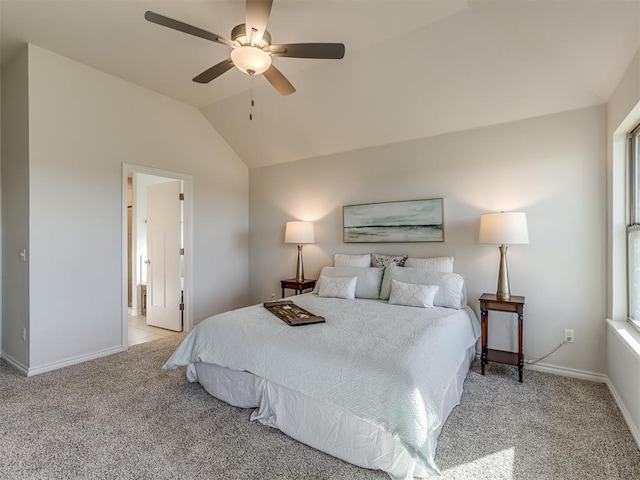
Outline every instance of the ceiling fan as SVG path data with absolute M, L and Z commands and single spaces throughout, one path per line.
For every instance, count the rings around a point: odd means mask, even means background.
M 230 57 L 215 65 L 193 78 L 193 82 L 208 83 L 235 66 L 240 70 L 250 75 L 263 74 L 275 89 L 282 95 L 289 95 L 296 91 L 294 87 L 272 63 L 272 57 L 285 57 L 319 59 L 340 59 L 344 57 L 345 47 L 343 43 L 314 43 L 272 44 L 270 35 L 266 28 L 273 0 L 246 0 L 245 23 L 235 26 L 232 30 L 230 40 L 199 28 L 150 11 L 145 12 L 145 19 L 150 22 L 231 47 Z

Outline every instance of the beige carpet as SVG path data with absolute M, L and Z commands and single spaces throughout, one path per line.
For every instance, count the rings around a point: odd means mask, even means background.
M 181 338 L 177 336 L 136 346 L 124 353 L 26 379 L 0 360 L 0 478 L 6 479 L 387 479 L 384 473 L 358 468 L 300 444 L 276 430 L 249 421 L 250 410 L 234 408 L 206 394 L 200 386 L 187 383 L 183 371 L 165 372 L 159 369 Z M 528 371 L 523 385 L 518 383 L 511 367 L 491 366 L 486 377 L 480 375 L 476 364 L 466 379 L 462 402 L 450 416 L 440 437 L 436 460 L 443 473 L 442 479 L 640 479 L 640 454 L 605 385 Z

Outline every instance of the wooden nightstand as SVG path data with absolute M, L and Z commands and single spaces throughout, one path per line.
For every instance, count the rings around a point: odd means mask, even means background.
M 481 373 L 485 376 L 485 367 L 488 362 L 494 362 L 518 366 L 519 376 L 519 382 L 523 383 L 523 368 L 524 364 L 523 343 L 523 312 L 525 300 L 525 296 L 511 296 L 509 300 L 498 299 L 495 294 L 484 293 L 480 298 L 482 342 L 481 363 Z M 508 352 L 499 350 L 489 349 L 487 345 L 488 341 L 489 310 L 514 313 L 518 314 L 518 352 Z
M 282 298 L 284 298 L 285 294 L 285 289 L 292 289 L 296 291 L 296 295 L 301 293 L 307 289 L 311 289 L 315 288 L 316 283 L 316 279 L 306 279 L 302 281 L 298 281 L 294 278 L 291 279 L 281 280 Z

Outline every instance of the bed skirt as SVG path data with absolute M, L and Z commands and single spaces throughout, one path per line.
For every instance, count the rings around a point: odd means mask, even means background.
M 394 480 L 408 480 L 440 473 L 435 469 L 421 465 L 411 456 L 397 437 L 379 427 L 359 418 L 343 407 L 315 399 L 271 382 L 248 372 L 237 371 L 207 363 L 196 363 L 187 366 L 187 377 L 190 382 L 199 382 L 209 394 L 234 406 L 245 408 L 255 408 L 250 420 L 257 420 L 265 425 L 276 428 L 291 437 L 314 448 L 363 468 L 383 470 Z M 466 357 L 453 377 L 443 397 L 443 422 L 459 402 L 463 391 L 463 384 L 475 354 L 475 345 L 468 349 Z M 443 424 L 436 427 L 439 434 Z

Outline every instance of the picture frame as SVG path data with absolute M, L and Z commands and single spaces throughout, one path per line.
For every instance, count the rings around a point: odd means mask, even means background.
M 343 206 L 343 243 L 386 243 L 425 242 L 444 242 L 444 198 L 426 199 L 364 204 Z

